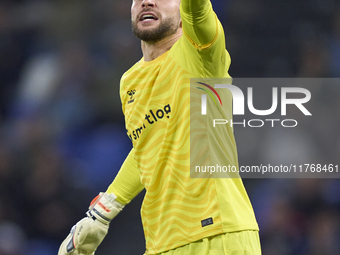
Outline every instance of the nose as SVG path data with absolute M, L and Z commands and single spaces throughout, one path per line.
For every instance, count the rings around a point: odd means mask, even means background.
M 154 7 L 155 5 L 155 4 L 154 0 L 143 0 L 142 2 L 142 6 L 143 8 L 148 7 Z

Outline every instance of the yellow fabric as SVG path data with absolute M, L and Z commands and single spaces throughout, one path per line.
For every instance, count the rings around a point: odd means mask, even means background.
M 181 15 L 183 23 L 183 31 L 187 38 L 196 48 L 201 49 L 208 48 L 216 40 L 218 33 L 217 34 L 218 26 L 218 21 L 213 12 L 210 1 L 182 1 L 181 10 Z M 194 6 L 196 8 L 193 10 Z
M 239 232 L 233 232 L 205 238 L 195 242 L 186 245 L 157 255 L 261 255 L 261 250 L 259 238 L 258 231 L 243 231 Z
M 140 174 L 135 161 L 134 156 L 134 149 L 132 149 L 123 164 L 115 179 L 109 187 L 106 192 L 115 194 L 118 198 L 116 200 L 124 205 L 129 203 L 135 196 L 139 194 L 144 187 L 140 180 Z
M 143 58 L 122 76 L 120 93 L 127 131 L 134 148 L 108 191 L 116 194 L 123 203 L 130 201 L 141 189 L 136 180 L 140 180 L 146 191 L 141 213 L 146 243 L 147 254 L 154 254 L 177 248 L 204 238 L 230 232 L 246 230 L 258 230 L 255 216 L 241 179 L 194 179 L 190 177 L 190 78 L 217 77 L 229 77 L 228 72 L 230 58 L 226 49 L 223 29 L 208 0 L 182 0 L 181 11 L 184 34 L 169 51 L 152 61 L 146 63 Z M 222 162 L 238 166 L 236 148 L 232 128 L 220 129 L 216 133 L 209 131 L 209 140 L 204 139 L 197 144 L 211 153 L 212 157 L 223 157 Z M 223 100 L 228 116 L 231 116 L 231 98 L 229 94 Z M 202 221 L 212 218 L 213 224 L 202 227 Z M 223 139 L 223 147 L 217 140 L 217 136 Z

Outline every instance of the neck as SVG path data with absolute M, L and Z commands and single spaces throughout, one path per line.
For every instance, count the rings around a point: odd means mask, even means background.
M 151 42 L 141 41 L 141 46 L 143 54 L 144 60 L 145 62 L 151 61 L 162 55 L 162 54 L 166 52 L 179 40 L 182 35 L 182 29 L 178 29 L 176 33 L 168 37 L 167 37 L 160 41 L 156 42 Z

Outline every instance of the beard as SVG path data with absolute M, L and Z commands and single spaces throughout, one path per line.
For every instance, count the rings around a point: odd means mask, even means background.
M 160 41 L 170 35 L 175 34 L 179 26 L 174 18 L 169 17 L 164 20 L 162 20 L 158 27 L 150 29 L 141 29 L 137 27 L 138 20 L 134 21 L 132 21 L 132 30 L 135 36 L 144 41 L 154 43 Z

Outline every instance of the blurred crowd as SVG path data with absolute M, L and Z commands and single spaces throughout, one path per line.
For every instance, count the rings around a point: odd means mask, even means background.
M 1 0 L 0 8 L 0 255 L 55 255 L 61 241 L 65 238 L 73 224 L 83 216 L 91 199 L 106 189 L 115 176 L 131 147 L 131 143 L 126 134 L 119 96 L 119 83 L 121 75 L 141 57 L 140 42 L 132 35 L 130 21 L 130 1 L 122 0 L 57 0 Z M 212 0 L 213 5 L 225 29 L 227 44 L 232 60 L 230 75 L 236 77 L 340 77 L 340 5 L 337 0 L 289 0 L 283 1 L 261 0 Z M 338 179 L 244 179 L 259 222 L 262 245 L 264 255 L 340 255 L 340 183 Z M 254 164 L 271 161 L 278 164 L 287 163 L 296 156 L 305 164 L 317 159 L 321 163 L 339 163 L 340 147 L 340 121 L 338 117 L 340 88 L 333 86 L 329 88 L 310 88 L 317 99 L 311 107 L 321 117 L 317 123 L 306 123 L 304 127 L 287 133 L 285 129 L 235 129 L 241 164 Z M 143 254 L 144 243 L 140 220 L 138 215 L 142 194 L 127 207 L 115 226 L 119 231 L 112 231 L 99 249 L 100 255 L 118 250 L 117 254 Z

